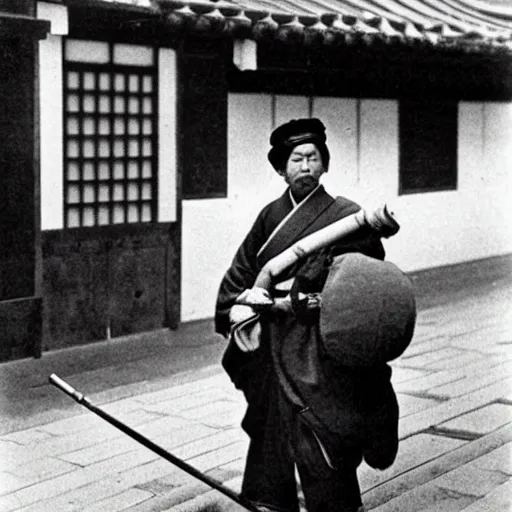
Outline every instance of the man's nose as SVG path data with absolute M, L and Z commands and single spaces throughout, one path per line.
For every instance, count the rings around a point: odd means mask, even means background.
M 309 162 L 307 158 L 303 158 L 302 161 L 301 166 L 301 170 L 309 170 Z

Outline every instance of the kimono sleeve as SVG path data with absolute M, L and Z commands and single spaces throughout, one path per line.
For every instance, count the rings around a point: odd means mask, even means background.
M 221 282 L 217 298 L 215 313 L 215 330 L 224 336 L 228 335 L 230 329 L 229 314 L 231 308 L 234 304 L 237 297 L 246 289 L 252 287 L 259 271 L 259 267 L 257 263 L 257 253 L 259 249 L 263 244 L 265 240 L 265 226 L 266 208 L 258 216 L 255 222 L 236 253 L 233 259 L 230 267 L 225 274 Z

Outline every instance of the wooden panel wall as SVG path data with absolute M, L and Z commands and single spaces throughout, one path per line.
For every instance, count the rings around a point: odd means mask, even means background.
M 41 298 L 31 297 L 4 301 L 0 301 L 0 330 L 1 334 L 0 351 L 0 362 L 33 356 L 38 357 L 40 354 L 40 349 L 42 316 L 42 302 Z
M 180 150 L 179 155 L 182 172 L 182 188 L 183 198 L 190 199 L 227 197 L 227 84 L 225 74 L 225 59 L 223 54 L 226 50 L 222 44 L 187 41 L 183 46 L 183 50 L 180 54 L 179 75 L 181 79 L 180 97 L 179 102 L 180 108 Z
M 0 300 L 34 295 L 35 251 L 35 238 L 36 234 L 34 160 L 35 141 L 34 136 L 34 42 L 15 39 L 1 40 L 0 49 L 0 202 L 2 210 L 0 218 Z
M 41 27 L 29 17 L 23 17 L 21 23 L 26 24 L 26 32 L 17 27 L 10 33 L 9 22 L 16 19 L 0 13 L 3 28 L 0 40 L 0 256 L 0 361 L 39 355 L 41 338 L 41 300 L 38 295 L 39 250 L 39 227 L 38 196 L 39 192 L 37 126 L 37 98 L 34 93 L 37 79 L 35 64 L 37 57 L 37 43 L 35 39 L 45 32 L 45 27 Z M 29 15 L 33 13 L 34 2 L 12 2 L 2 1 L 0 5 L 0 10 Z
M 153 225 L 132 225 L 107 228 L 48 231 L 43 233 L 43 244 L 45 313 L 43 324 L 44 351 L 53 349 L 106 339 L 110 336 L 119 336 L 166 327 L 175 328 L 179 321 L 179 229 L 177 224 L 157 224 Z

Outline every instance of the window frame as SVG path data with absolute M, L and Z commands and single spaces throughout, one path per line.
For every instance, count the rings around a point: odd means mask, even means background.
M 154 223 L 158 223 L 158 94 L 159 88 L 158 71 L 158 48 L 151 46 L 152 61 L 150 65 L 115 63 L 115 47 L 122 44 L 112 41 L 83 40 L 86 42 L 108 44 L 108 62 L 82 62 L 65 58 L 68 42 L 65 38 L 63 52 L 63 218 L 64 229 L 96 228 Z M 69 203 L 70 183 L 78 184 L 79 201 L 75 203 Z M 85 94 L 91 94 L 94 98 L 94 107 L 92 112 L 85 112 L 83 102 Z M 125 76 L 126 87 L 122 92 L 116 91 L 114 86 L 116 74 Z M 85 89 L 83 81 L 84 73 L 93 73 L 94 86 L 89 92 Z M 71 94 L 78 95 L 78 112 L 70 112 L 68 105 L 68 98 Z M 92 183 L 94 198 L 92 202 L 84 202 L 85 183 Z M 93 178 L 87 182 L 84 178 L 84 165 L 87 161 L 93 163 Z M 92 134 L 83 134 L 83 119 L 91 117 L 94 127 Z M 109 168 L 109 179 L 100 179 L 99 162 L 106 162 Z M 129 99 L 137 97 L 140 103 L 138 112 L 134 114 L 129 112 Z M 68 82 L 68 75 L 73 72 L 78 73 L 79 82 L 76 88 L 71 88 Z M 100 96 L 108 97 L 110 108 L 108 112 L 100 112 Z M 84 223 L 84 209 L 92 206 L 93 224 Z M 138 89 L 134 92 L 129 90 L 128 80 L 134 75 L 138 77 Z M 83 156 L 85 141 L 92 141 L 93 156 L 88 157 Z M 129 178 L 129 164 L 137 161 L 138 178 Z M 122 205 L 123 222 L 115 221 L 114 211 L 115 205 Z M 106 140 L 108 145 L 108 156 L 99 156 L 100 140 Z M 129 186 L 136 183 L 139 199 L 129 200 Z M 109 87 L 102 91 L 98 81 L 102 75 L 109 75 Z M 129 135 L 129 122 L 135 118 L 138 122 L 138 133 L 133 135 Z M 117 201 L 114 195 L 114 184 L 123 186 L 123 199 Z M 129 220 L 129 205 L 136 205 L 138 213 L 137 221 Z M 129 143 L 136 139 L 138 147 L 137 156 L 129 156 Z M 78 167 L 78 180 L 72 180 L 70 174 L 70 165 L 73 161 Z M 107 200 L 101 200 L 99 188 L 104 184 L 108 184 L 109 190 Z M 73 139 L 77 146 L 77 157 L 71 157 L 68 152 L 68 146 Z M 100 222 L 100 206 L 106 206 L 108 213 L 108 222 Z M 125 107 L 122 112 L 115 112 L 115 99 L 122 97 Z M 114 165 L 122 162 L 123 176 L 118 179 L 114 176 Z M 71 225 L 69 213 L 73 208 L 78 210 L 78 223 Z M 115 121 L 123 119 L 124 129 L 122 134 L 115 134 Z M 124 150 L 123 156 L 116 156 L 114 145 L 120 140 Z M 74 118 L 77 122 L 77 133 L 70 134 L 68 122 Z M 102 135 L 99 128 L 101 120 L 107 121 L 109 128 L 108 133 Z M 143 200 L 143 186 L 149 184 L 151 193 L 148 200 Z M 151 92 L 144 91 L 144 79 L 149 76 L 151 81 Z M 144 203 L 149 204 L 149 220 L 143 220 Z M 143 177 L 143 167 L 149 161 L 150 177 Z M 149 113 L 144 113 L 144 100 L 149 99 L 151 107 Z M 150 155 L 144 156 L 144 144 L 149 140 L 150 146 Z M 150 134 L 144 134 L 144 122 L 149 122 Z

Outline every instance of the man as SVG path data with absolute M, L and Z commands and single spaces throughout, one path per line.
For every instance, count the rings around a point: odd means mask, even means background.
M 383 260 L 385 253 L 379 238 L 371 229 L 365 229 L 302 260 L 278 277 L 271 291 L 252 287 L 263 265 L 300 239 L 360 210 L 357 204 L 343 197 L 333 198 L 324 189 L 319 180 L 329 167 L 330 156 L 326 143 L 325 127 L 319 119 L 297 119 L 284 124 L 274 130 L 270 138 L 269 161 L 289 186 L 283 195 L 263 208 L 236 254 L 221 283 L 216 308 L 216 331 L 227 337 L 233 334 L 233 327 L 252 322 L 255 344 L 247 350 L 231 342 L 223 360 L 224 367 L 237 387 L 242 390 L 249 405 L 242 426 L 251 438 L 242 487 L 242 496 L 266 510 L 298 512 L 299 507 L 294 472 L 297 467 L 308 512 L 363 511 L 356 470 L 363 457 L 374 467 L 384 468 L 391 464 L 396 454 L 398 409 L 389 381 L 391 372 L 387 365 L 373 366 L 371 370 L 340 367 L 326 356 L 321 344 L 317 295 L 323 288 L 333 256 L 358 253 L 373 261 Z M 251 307 L 251 296 L 265 307 L 281 294 L 292 304 L 285 308 Z M 367 428 L 372 421 L 379 421 L 383 429 L 376 433 Z M 380 390 L 372 395 L 365 391 L 369 387 Z

